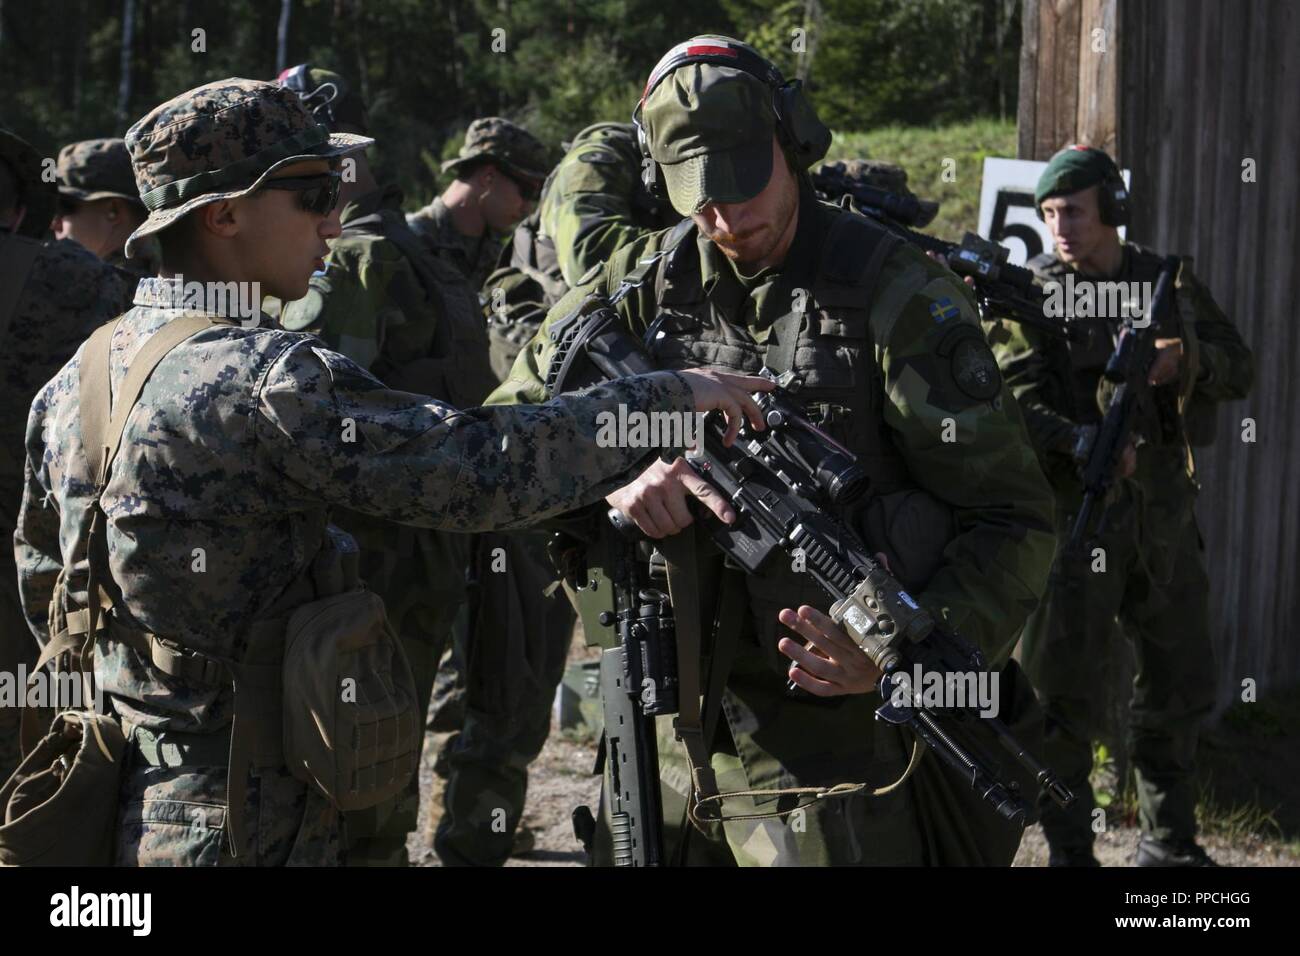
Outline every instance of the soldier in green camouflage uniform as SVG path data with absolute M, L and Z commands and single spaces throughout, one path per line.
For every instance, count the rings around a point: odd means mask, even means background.
M 525 129 L 499 116 L 473 120 L 457 158 L 444 162 L 442 171 L 454 173 L 454 181 L 432 203 L 407 217 L 410 226 L 436 254 L 454 262 L 475 289 L 481 288 L 500 259 L 506 239 L 518 223 L 528 216 L 539 195 L 549 166 L 544 145 Z
M 282 305 L 280 323 L 287 329 L 312 332 L 393 388 L 427 394 L 456 407 L 479 405 L 496 383 L 488 364 L 488 341 L 476 294 L 452 265 L 433 256 L 410 230 L 401 212 L 401 192 L 395 185 L 379 186 L 363 154 L 356 157 L 355 182 L 344 184 L 340 199 L 342 234 L 333 241 L 324 272 L 313 276 L 306 298 Z M 352 512 L 336 513 L 335 522 L 355 537 L 362 551 L 361 574 L 368 586 L 382 597 L 411 664 L 423 715 L 427 710 L 435 674 L 453 622 L 464 603 L 470 536 L 416 528 Z M 348 863 L 355 865 L 404 865 L 407 861 L 406 834 L 415 828 L 419 805 L 418 779 L 413 779 L 406 795 L 397 802 L 347 816 Z M 295 90 L 322 123 L 335 131 L 367 134 L 368 122 L 364 106 L 341 75 L 303 65 L 282 73 L 281 82 Z
M 763 76 L 727 65 L 739 43 L 710 36 L 676 47 L 655 69 L 639 114 L 673 206 L 690 220 L 624 245 L 594 279 L 563 298 L 491 402 L 522 402 L 540 399 L 555 348 L 547 331 L 591 293 L 610 294 L 628 280 L 616 310 L 637 336 L 656 320 L 655 355 L 663 367 L 788 368 L 804 378 L 802 393 L 817 421 L 866 466 L 876 494 L 845 512 L 920 602 L 980 647 L 995 668 L 1006 663 L 1019 627 L 1042 593 L 1055 542 L 1051 521 L 1051 493 L 1033 454 L 1019 410 L 1004 389 L 965 286 L 949 272 L 909 246 L 891 242 L 864 218 L 815 200 L 804 170 L 824 153 L 830 137 L 807 103 L 766 65 Z M 782 637 L 781 623 L 812 639 L 791 609 L 827 603 L 816 583 L 779 561 L 760 574 L 739 578 L 707 544 L 698 554 L 701 576 L 722 586 L 702 586 L 702 619 L 721 609 L 717 641 L 736 644 L 714 737 L 705 741 L 721 791 L 866 782 L 879 787 L 903 776 L 912 741 L 874 717 L 879 697 L 851 652 L 829 661 Z M 887 796 L 822 799 L 800 814 L 775 794 L 739 799 L 726 811 L 782 810 L 785 816 L 710 824 L 705 839 L 683 825 L 690 774 L 664 717 L 659 728 L 667 859 L 747 865 L 951 863 L 977 820 L 937 812 L 916 777 Z M 722 517 L 728 507 L 704 491 L 680 459 L 654 464 L 636 483 L 606 498 L 654 539 L 693 529 L 686 494 Z M 611 629 L 583 615 L 589 640 L 612 641 Z M 742 612 L 730 619 L 721 595 L 738 588 Z M 598 862 L 609 859 L 607 825 L 594 842 Z M 878 523 L 905 534 L 870 533 L 881 511 L 892 519 Z M 795 698 L 786 693 L 787 678 L 812 693 Z M 789 112 L 778 120 L 771 105 L 779 96 Z
M 471 123 L 457 157 L 444 163 L 442 168 L 456 177 L 444 192 L 429 205 L 407 217 L 408 224 L 436 257 L 453 265 L 476 291 L 481 289 L 503 255 L 505 239 L 521 220 L 529 216 L 546 174 L 548 163 L 544 146 L 522 127 L 500 117 L 485 117 Z M 457 643 L 443 659 L 434 695 L 433 730 L 458 729 L 464 717 L 465 644 L 468 621 L 463 615 L 456 625 Z
M 516 828 L 525 807 L 528 765 L 539 755 L 549 733 L 553 697 L 563 674 L 575 619 L 571 605 L 560 592 L 545 593 L 557 575 L 546 551 L 548 535 L 540 531 L 483 535 L 476 577 L 479 593 L 473 631 L 463 655 L 469 662 L 461 731 L 449 739 L 437 765 L 447 778 L 444 809 L 434 844 L 446 864 L 499 865 L 531 844 L 531 833 Z M 539 210 L 515 228 L 510 264 L 494 272 L 482 290 L 490 317 L 493 368 L 504 380 L 521 347 L 534 336 L 547 309 L 584 275 L 600 267 L 622 244 L 680 219 L 667 203 L 651 198 L 640 179 L 640 156 L 631 124 L 599 123 L 581 131 L 545 184 Z M 457 702 L 448 700 L 441 707 L 449 711 Z
M 714 404 L 758 414 L 736 395 L 751 383 L 663 374 L 633 378 L 540 408 L 459 411 L 421 394 L 394 390 L 314 337 L 267 324 L 257 312 L 238 321 L 206 300 L 199 307 L 216 321 L 163 356 L 126 416 L 123 440 L 98 501 L 107 519 L 106 585 L 112 595 L 108 626 L 95 641 L 94 676 L 110 710 L 123 721 L 128 743 L 118 814 L 116 857 L 119 864 L 328 864 L 338 860 L 338 812 L 322 793 L 272 757 L 282 738 L 263 724 L 278 694 L 247 702 L 262 712 L 256 722 L 234 726 L 265 741 L 264 757 L 244 773 L 228 769 L 236 691 L 223 660 L 238 666 L 254 635 L 275 636 L 257 623 L 279 620 L 288 596 L 312 589 L 309 571 L 326 539 L 347 546 L 349 537 L 325 526 L 330 505 L 420 526 L 470 531 L 516 524 L 578 506 L 616 487 L 647 460 L 645 450 L 598 449 L 595 417 L 624 403 L 643 409 L 684 411 Z M 160 232 L 165 274 L 203 274 L 213 282 L 256 282 L 282 301 L 301 298 L 338 228 L 334 172 L 341 157 L 371 143 L 366 137 L 330 132 L 313 118 L 294 93 L 268 83 L 231 78 L 193 89 L 151 111 L 127 132 L 138 185 L 152 213 L 126 245 Z M 77 614 L 87 588 L 86 540 L 96 487 L 83 444 L 79 384 L 84 348 L 55 375 L 33 402 L 26 433 L 26 482 L 15 540 L 21 603 L 31 629 L 44 644 L 51 598 L 63 594 L 57 613 Z M 184 286 L 162 277 L 142 282 L 111 340 L 109 377 L 115 394 L 146 339 L 195 305 Z M 222 840 L 232 814 L 251 822 L 235 847 Z M 247 795 L 241 805 L 229 806 L 227 777 Z M 210 275 L 213 262 L 226 262 L 232 275 Z
M 1022 660 L 1047 710 L 1045 759 L 1079 798 L 1069 811 L 1044 806 L 1043 823 L 1054 865 L 1093 865 L 1092 737 L 1099 719 L 1095 689 L 1107 681 L 1120 629 L 1131 640 L 1137 662 L 1127 743 L 1136 778 L 1142 839 L 1137 860 L 1140 865 L 1206 865 L 1210 861 L 1197 844 L 1193 771 L 1199 723 L 1213 708 L 1215 686 L 1203 545 L 1193 509 L 1197 488 L 1189 446 L 1212 442 L 1215 404 L 1247 395 L 1253 380 L 1252 356 L 1238 333 L 1184 258 L 1177 276 L 1174 327 L 1159 331 L 1150 393 L 1136 428 L 1139 442 L 1129 453 L 1132 476 L 1118 482 L 1082 551 L 1058 554 L 1047 599 L 1026 625 Z M 1005 378 L 1019 400 L 1056 498 L 1057 528 L 1067 535 L 1082 497 L 1078 468 L 1106 408 L 1101 373 L 1114 347 L 1116 315 L 1073 319 L 1092 334 L 1082 343 L 1049 338 L 1027 327 L 1012 326 L 997 350 Z M 1100 150 L 1071 147 L 1055 155 L 1039 180 L 1035 198 L 1058 243 L 1057 251 L 1037 256 L 1027 264 L 1047 282 L 1110 280 L 1155 283 L 1162 257 L 1117 236 L 1122 214 L 1106 191 L 1123 188 L 1112 161 Z
M 23 432 L 31 402 L 44 384 L 62 366 L 94 328 L 129 308 L 134 284 L 75 242 L 64 240 L 42 242 L 57 200 L 53 185 L 42 182 L 40 157 L 27 142 L 0 128 L 0 336 L 6 345 L 0 353 L 0 542 L 12 541 L 23 484 Z M 0 673 L 16 674 L 20 665 L 31 668 L 40 650 L 21 612 L 12 549 L 6 544 L 0 547 Z M 7 779 L 19 761 L 20 708 L 0 705 L 0 782 Z
M 125 257 L 123 247 L 127 238 L 145 219 L 146 211 L 136 190 L 129 154 L 124 139 L 110 138 L 74 142 L 61 149 L 55 166 L 60 205 L 52 227 L 56 238 L 76 240 L 100 258 L 127 272 L 133 281 L 156 274 L 157 255 L 152 243 L 140 243 L 140 254 L 130 260 Z

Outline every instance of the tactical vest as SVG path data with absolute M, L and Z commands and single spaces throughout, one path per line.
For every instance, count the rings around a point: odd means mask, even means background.
M 876 360 L 870 318 L 876 276 L 896 241 L 889 233 L 854 213 L 843 211 L 836 216 L 825 239 L 824 254 L 801 313 L 790 313 L 774 321 L 766 346 L 756 343 L 745 327 L 722 315 L 705 294 L 701 280 L 697 231 L 687 219 L 673 232 L 673 247 L 662 260 L 654 281 L 660 311 L 654 318 L 658 330 L 652 347 L 661 366 L 671 369 L 712 366 L 754 375 L 765 363 L 779 373 L 793 370 L 803 381 L 797 396 L 807 404 L 813 421 L 856 454 L 870 475 L 872 495 L 887 495 L 915 485 L 902 458 L 889 437 L 883 421 L 884 381 Z
M 398 278 L 388 290 L 415 329 L 427 327 L 430 315 L 437 315 L 432 342 L 427 354 L 413 357 L 399 365 L 384 368 L 380 377 L 392 388 L 432 396 L 462 408 L 480 405 L 497 383 L 488 363 L 489 340 L 486 327 L 480 315 L 477 298 L 455 265 L 429 253 L 398 210 L 386 209 L 348 222 L 345 230 L 377 235 L 391 242 L 406 258 L 419 280 L 419 289 Z
M 812 421 L 853 452 L 870 477 L 867 495 L 843 511 L 841 517 L 860 531 L 873 549 L 883 551 L 905 586 L 920 589 L 941 563 L 943 549 L 957 531 L 949 508 L 921 489 L 889 434 L 882 415 L 885 398 L 883 375 L 875 357 L 875 343 L 882 335 L 870 325 L 879 271 L 899 240 L 861 216 L 846 210 L 838 212 L 825 237 L 822 258 L 801 312 L 791 312 L 774 321 L 766 344 L 757 343 L 745 327 L 730 320 L 706 296 L 701 279 L 697 232 L 691 220 L 684 220 L 671 234 L 666 251 L 651 264 L 658 308 L 651 347 L 660 366 L 670 369 L 710 366 L 752 375 L 765 365 L 778 372 L 793 371 L 803 380 L 797 396 L 806 404 Z M 822 606 L 826 597 L 808 576 L 779 561 L 745 581 L 759 644 L 776 670 L 787 666 L 776 650 L 777 610 L 805 603 Z

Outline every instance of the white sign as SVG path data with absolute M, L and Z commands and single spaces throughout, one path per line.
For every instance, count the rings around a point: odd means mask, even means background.
M 1046 224 L 1038 218 L 1033 201 L 1035 187 L 1047 163 L 1042 161 L 994 158 L 985 158 L 983 170 L 978 231 L 981 236 L 995 240 L 1009 249 L 1008 263 L 1021 265 L 1038 254 L 1053 250 L 1053 242 Z M 1130 170 L 1124 170 L 1121 174 L 1126 186 L 1130 183 Z M 1119 234 L 1122 239 L 1125 235 L 1126 229 L 1120 226 Z

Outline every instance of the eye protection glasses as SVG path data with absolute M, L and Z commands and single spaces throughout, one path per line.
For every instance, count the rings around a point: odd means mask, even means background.
M 265 180 L 260 188 L 297 191 L 303 209 L 317 215 L 328 215 L 337 203 L 341 187 L 341 174 L 337 171 L 301 177 L 289 177 Z

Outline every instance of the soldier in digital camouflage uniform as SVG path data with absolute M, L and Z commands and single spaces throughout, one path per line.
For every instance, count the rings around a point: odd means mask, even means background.
M 134 284 L 75 242 L 65 240 L 43 241 L 58 198 L 53 185 L 42 182 L 40 157 L 26 141 L 0 127 L 0 336 L 5 346 L 0 352 L 0 541 L 11 542 L 23 489 L 23 430 L 33 397 L 95 328 L 129 308 Z M 7 543 L 0 547 L 0 672 L 15 675 L 20 664 L 29 668 L 36 660 L 40 648 L 28 629 L 20 605 L 12 551 Z M 0 781 L 7 779 L 19 761 L 19 708 L 0 705 Z
M 128 260 L 123 253 L 124 242 L 146 218 L 146 210 L 136 191 L 130 158 L 123 138 L 108 138 L 81 141 L 65 145 L 60 152 L 55 166 L 60 206 L 52 227 L 56 238 L 76 240 L 103 260 L 125 271 L 135 280 L 156 274 L 156 251 L 151 243 L 141 243 L 140 254 Z
M 1213 709 L 1215 680 L 1210 638 L 1203 545 L 1193 509 L 1197 489 L 1190 446 L 1212 442 L 1216 403 L 1245 397 L 1253 381 L 1253 356 L 1184 257 L 1177 278 L 1173 327 L 1157 331 L 1157 355 L 1150 374 L 1153 384 L 1136 426 L 1137 448 L 1128 452 L 1131 477 L 1118 482 L 1081 551 L 1058 553 L 1047 598 L 1025 628 L 1023 652 L 1024 665 L 1044 701 L 1047 716 L 1045 757 L 1079 799 L 1069 811 L 1045 806 L 1042 820 L 1054 865 L 1093 865 L 1092 733 L 1099 723 L 1096 688 L 1106 682 L 1116 648 L 1116 623 L 1133 644 L 1137 668 L 1131 703 L 1127 745 L 1136 776 L 1142 837 L 1136 862 L 1140 865 L 1210 865 L 1209 858 L 1196 843 L 1194 763 L 1199 723 Z M 1030 328 L 1012 325 L 997 351 L 1006 380 L 1018 399 L 1056 496 L 1057 527 L 1065 539 L 1083 496 L 1078 469 L 1107 406 L 1101 373 L 1114 348 L 1117 315 L 1073 319 L 1092 333 L 1084 343 L 1050 339 Z M 1113 163 L 1103 151 L 1075 146 L 1055 154 L 1037 184 L 1035 200 L 1057 241 L 1057 250 L 1033 258 L 1027 265 L 1048 282 L 1111 280 L 1156 283 L 1160 256 L 1117 235 L 1123 214 L 1109 191 L 1124 188 Z M 1104 572 L 1095 567 L 1095 548 L 1105 554 Z
M 917 600 L 981 647 L 994 667 L 1003 667 L 1021 624 L 1043 591 L 1054 545 L 1050 494 L 1015 404 L 1002 384 L 967 290 L 950 272 L 907 245 L 891 242 L 863 217 L 816 201 L 804 170 L 823 155 L 830 136 L 801 95 L 750 49 L 724 37 L 705 37 L 677 46 L 656 67 L 639 111 L 651 155 L 676 211 L 692 219 L 621 247 L 594 279 L 564 297 L 491 402 L 536 401 L 555 350 L 547 331 L 591 293 L 610 294 L 627 279 L 631 290 L 614 308 L 638 336 L 658 317 L 655 353 L 663 367 L 713 366 L 754 372 L 763 364 L 800 373 L 811 413 L 868 468 L 875 495 L 846 511 L 844 519 L 870 531 L 872 515 L 885 510 L 904 536 L 867 534 Z M 779 561 L 759 575 L 722 580 L 721 591 L 739 587 L 743 610 L 716 637 L 736 644 L 714 737 L 706 742 L 720 791 L 862 782 L 881 787 L 902 777 L 913 742 L 899 730 L 873 718 L 879 700 L 862 653 L 837 650 L 830 660 L 780 637 L 781 623 L 814 641 L 804 605 L 826 608 L 825 596 L 811 579 Z M 683 818 L 690 778 L 681 749 L 662 717 L 659 738 L 667 860 L 734 865 L 1010 862 L 1013 844 L 993 858 L 960 850 L 980 822 L 968 815 L 939 812 L 916 778 L 886 796 L 826 799 L 795 815 L 791 801 L 771 795 L 736 799 L 727 813 L 781 810 L 783 816 L 708 824 L 705 837 L 686 829 Z M 678 461 L 656 463 L 633 484 L 605 498 L 656 539 L 694 527 L 685 502 L 689 493 L 721 518 L 729 510 Z M 705 545 L 698 555 L 702 577 L 726 574 L 717 551 Z M 703 619 L 727 610 L 716 589 L 702 590 Z M 609 861 L 607 821 L 593 843 L 596 862 Z M 589 640 L 608 642 L 611 631 L 583 614 Z M 846 638 L 824 617 L 820 640 L 831 645 Z M 797 698 L 786 693 L 787 678 L 811 693 Z M 774 115 L 776 97 L 787 106 L 784 120 Z M 955 430 L 955 442 L 943 441 L 945 426 Z
M 200 303 L 217 322 L 180 343 L 158 363 L 126 418 L 123 440 L 99 502 L 107 518 L 107 581 L 112 599 L 108 628 L 96 635 L 94 677 L 112 712 L 122 719 L 128 740 L 116 834 L 116 860 L 122 864 L 326 864 L 338 860 L 339 820 L 334 804 L 269 757 L 229 780 L 247 795 L 234 814 L 249 822 L 238 846 L 223 845 L 229 812 L 227 782 L 235 688 L 212 663 L 239 658 L 263 622 L 279 620 L 290 597 L 314 588 L 307 572 L 326 540 L 346 547 L 347 536 L 324 526 L 329 505 L 423 526 L 472 530 L 511 525 L 573 507 L 610 490 L 645 462 L 645 450 L 597 449 L 594 414 L 626 403 L 636 408 L 685 410 L 715 403 L 757 414 L 736 397 L 749 381 L 644 375 L 541 408 L 461 412 L 421 394 L 394 390 L 315 337 L 266 324 L 258 313 L 234 319 L 211 312 L 216 294 Z M 213 282 L 260 283 L 266 293 L 286 301 L 301 298 L 339 228 L 334 206 L 339 159 L 371 143 L 364 137 L 327 131 L 292 92 L 269 83 L 229 78 L 191 90 L 151 111 L 127 132 L 137 183 L 151 214 L 126 246 L 159 233 L 165 274 L 217 268 Z M 79 386 L 83 348 L 39 392 L 27 421 L 27 480 L 15 540 L 22 608 L 37 639 L 48 641 L 46 614 L 52 595 L 63 592 L 73 615 L 87 590 L 86 536 L 94 485 L 83 446 Z M 194 305 L 189 291 L 160 278 L 143 281 L 111 341 L 110 375 L 114 393 L 148 337 Z M 279 744 L 259 720 L 243 730 Z M 274 695 L 247 704 L 273 713 Z
M 332 241 L 324 272 L 313 275 L 307 297 L 283 305 L 279 321 L 287 329 L 312 332 L 393 388 L 426 394 L 457 407 L 479 405 L 496 383 L 488 364 L 488 341 L 476 294 L 453 265 L 430 254 L 405 223 L 398 186 L 377 184 L 363 153 L 356 155 L 355 182 L 344 183 L 340 198 L 342 235 Z M 464 603 L 470 536 L 403 525 L 358 513 L 339 512 L 334 521 L 356 538 L 362 553 L 361 574 L 369 587 L 381 595 L 411 663 L 423 714 L 427 710 L 435 673 L 455 618 Z M 347 816 L 348 861 L 352 865 L 404 864 L 407 860 L 406 834 L 415 828 L 419 804 L 418 780 L 414 778 L 403 799 Z M 279 81 L 299 94 L 318 119 L 334 131 L 367 134 L 368 120 L 364 105 L 341 75 L 304 64 L 284 72 Z
M 549 734 L 553 697 L 563 674 L 576 615 L 562 592 L 547 590 L 558 575 L 547 553 L 545 531 L 483 535 L 477 576 L 479 599 L 466 655 L 469 661 L 460 733 L 450 738 L 437 765 L 447 778 L 444 809 L 434 844 L 446 864 L 501 865 L 510 853 L 520 854 L 532 846 L 531 832 L 515 828 L 523 813 L 527 789 L 527 768 L 540 752 Z M 680 219 L 667 203 L 651 197 L 641 181 L 641 159 L 631 124 L 598 123 L 581 131 L 545 184 L 539 209 L 515 229 L 509 264 L 493 273 L 481 292 L 489 315 L 493 369 L 504 380 L 521 347 L 533 337 L 548 309 L 585 274 L 599 268 L 622 244 Z M 448 699 L 441 710 L 450 711 L 457 702 Z
M 442 170 L 456 176 L 446 190 L 430 204 L 407 217 L 410 226 L 436 254 L 454 262 L 475 290 L 482 288 L 489 274 L 496 268 L 506 240 L 516 225 L 530 214 L 549 169 L 545 146 L 525 129 L 501 117 L 486 117 L 472 121 L 458 156 L 443 163 Z

